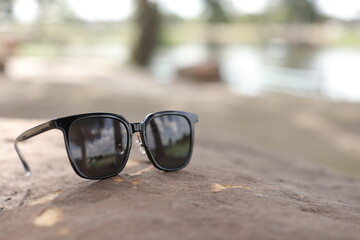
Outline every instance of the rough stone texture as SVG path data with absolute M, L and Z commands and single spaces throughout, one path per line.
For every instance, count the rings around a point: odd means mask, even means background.
M 0 163 L 2 167 L 0 183 L 1 196 L 0 201 L 0 239 L 157 239 L 334 239 L 360 239 L 360 181 L 353 178 L 345 177 L 305 161 L 291 161 L 279 155 L 263 150 L 238 139 L 225 138 L 220 141 L 213 135 L 202 133 L 197 135 L 196 147 L 191 163 L 186 169 L 171 173 L 162 172 L 149 165 L 145 157 L 135 154 L 136 148 L 132 149 L 131 160 L 123 173 L 116 177 L 101 181 L 92 181 L 79 178 L 72 170 L 65 153 L 61 132 L 51 131 L 35 138 L 21 146 L 34 174 L 30 177 L 24 176 L 23 170 L 13 148 L 13 140 L 22 131 L 42 121 L 35 120 L 7 119 L 1 118 L 0 123 Z
M 74 61 L 55 61 L 37 65 L 35 59 L 24 59 L 9 65 L 17 75 L 9 75 L 11 79 L 0 79 L 0 125 L 0 239 L 203 239 L 360 239 L 360 223 L 360 104 L 332 103 L 322 99 L 306 99 L 271 93 L 258 98 L 248 98 L 230 93 L 221 83 L 201 84 L 180 83 L 166 84 L 156 83 L 149 74 L 132 69 L 111 70 L 100 67 L 98 63 L 88 65 Z M 25 177 L 21 164 L 14 150 L 13 141 L 22 131 L 49 119 L 78 113 L 102 111 L 123 114 L 129 121 L 138 122 L 149 112 L 173 109 L 199 113 L 200 121 L 196 127 L 196 141 L 194 155 L 189 166 L 178 172 L 164 173 L 151 166 L 145 156 L 140 155 L 134 147 L 128 165 L 118 177 L 101 181 L 92 181 L 79 178 L 73 171 L 67 159 L 61 132 L 54 130 L 35 137 L 20 146 L 34 174 L 30 177 Z M 41 66 L 45 74 L 29 74 L 37 66 Z M 31 120 L 23 118 L 42 118 Z

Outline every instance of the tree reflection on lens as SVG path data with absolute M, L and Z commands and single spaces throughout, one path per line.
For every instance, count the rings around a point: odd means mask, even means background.
M 127 136 L 128 138 L 127 129 L 123 123 L 115 119 L 109 118 L 92 117 L 78 120 L 71 125 L 69 132 L 69 146 L 71 157 L 75 164 L 82 174 L 88 177 L 104 176 L 113 174 L 117 172 L 121 166 L 124 160 L 126 148 L 128 144 Z
M 190 153 L 191 147 L 191 129 L 190 124 L 186 118 L 182 116 L 176 115 L 166 115 L 157 117 L 148 122 L 146 126 L 146 134 L 147 146 L 150 151 L 153 158 L 157 164 L 164 168 L 178 168 L 182 166 L 187 163 Z

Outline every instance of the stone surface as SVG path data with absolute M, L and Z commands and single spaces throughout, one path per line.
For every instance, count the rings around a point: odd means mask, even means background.
M 0 239 L 118 239 L 233 239 L 360 239 L 360 181 L 354 178 L 346 177 L 306 161 L 295 161 L 239 140 L 228 138 L 219 140 L 210 133 L 201 133 L 197 135 L 194 155 L 189 166 L 178 172 L 167 173 L 157 170 L 146 161 L 146 157 L 135 154 L 136 148 L 132 149 L 131 159 L 124 172 L 116 177 L 100 181 L 92 181 L 79 178 L 72 170 L 66 156 L 61 132 L 54 130 L 36 137 L 21 145 L 34 174 L 30 177 L 25 176 L 20 162 L 13 148 L 13 140 L 24 130 L 46 120 L 26 120 L 1 118 L 0 123 L 0 162 L 2 170 L 0 184 Z

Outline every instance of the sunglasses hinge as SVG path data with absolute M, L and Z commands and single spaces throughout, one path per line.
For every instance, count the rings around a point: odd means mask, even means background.
M 141 130 L 141 123 L 132 123 L 131 126 L 133 133 L 138 132 Z

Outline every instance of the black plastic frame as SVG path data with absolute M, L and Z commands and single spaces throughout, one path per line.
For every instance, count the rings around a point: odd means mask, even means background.
M 14 145 L 25 170 L 27 176 L 31 175 L 30 169 L 18 146 L 18 143 L 24 141 L 37 135 L 52 129 L 57 129 L 63 132 L 67 154 L 71 165 L 74 170 L 80 177 L 93 180 L 109 178 L 118 175 L 124 168 L 128 160 L 132 145 L 132 135 L 137 132 L 139 132 L 147 155 L 151 163 L 158 169 L 165 171 L 177 171 L 187 166 L 191 158 L 194 144 L 194 126 L 197 121 L 198 123 L 198 116 L 193 113 L 178 111 L 162 111 L 160 112 L 152 113 L 146 116 L 144 120 L 140 123 L 130 123 L 121 115 L 110 113 L 88 113 L 70 116 L 51 120 L 51 121 L 41 124 L 24 132 L 16 138 Z M 98 177 L 90 177 L 83 174 L 81 172 L 77 167 L 71 155 L 69 144 L 69 131 L 72 124 L 79 120 L 86 118 L 92 118 L 95 117 L 102 117 L 115 119 L 123 123 L 127 130 L 128 135 L 127 152 L 126 150 L 125 160 L 116 173 L 110 175 Z M 155 118 L 160 117 L 166 115 L 176 115 L 184 117 L 189 122 L 191 133 L 190 151 L 187 160 L 183 166 L 176 168 L 163 168 L 156 162 L 147 146 L 146 137 L 146 127 L 149 122 Z

